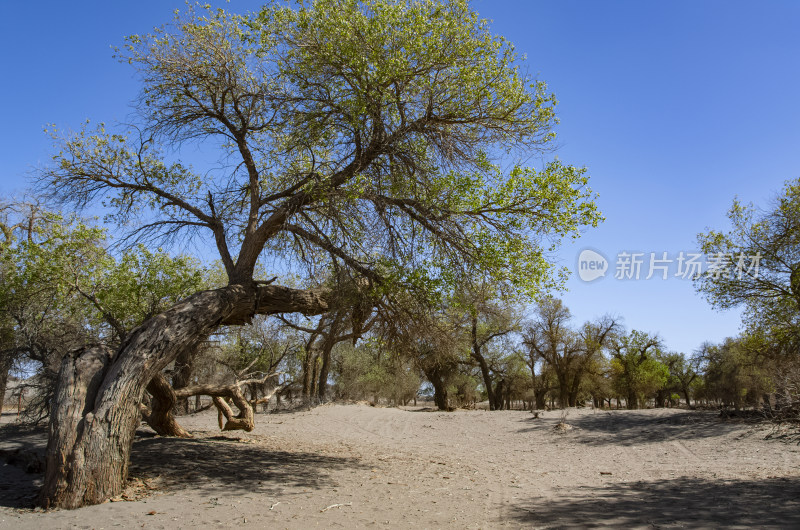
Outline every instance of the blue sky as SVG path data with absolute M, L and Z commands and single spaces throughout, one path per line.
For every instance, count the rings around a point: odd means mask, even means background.
M 530 73 L 547 82 L 558 98 L 560 159 L 587 168 L 607 221 L 558 253 L 560 262 L 574 271 L 577 252 L 586 247 L 597 249 L 612 261 L 619 251 L 670 253 L 696 251 L 696 234 L 708 227 L 725 228 L 725 213 L 734 197 L 764 205 L 786 180 L 800 176 L 800 36 L 800 2 L 673 1 L 663 2 L 526 1 L 478 0 L 472 5 L 485 17 L 493 20 L 493 31 L 508 37 L 527 58 Z M 31 169 L 48 161 L 52 145 L 42 130 L 47 123 L 77 129 L 83 121 L 124 121 L 138 88 L 130 68 L 113 60 L 110 46 L 122 44 L 123 35 L 146 32 L 168 20 L 182 1 L 6 2 L 0 24 L 0 100 L 3 104 L 0 133 L 0 193 L 22 192 Z M 606 278 L 584 284 L 573 273 L 563 297 L 579 322 L 609 312 L 623 317 L 627 327 L 660 333 L 669 349 L 690 352 L 706 340 L 718 341 L 739 331 L 739 314 L 714 312 L 693 290 L 691 282 L 682 279 L 614 280 L 612 271 Z M 212 2 L 240 12 L 258 8 L 259 2 L 232 0 L 228 3 Z

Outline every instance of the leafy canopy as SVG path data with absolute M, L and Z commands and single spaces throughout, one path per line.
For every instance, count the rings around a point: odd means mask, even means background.
M 106 249 L 106 231 L 76 217 L 65 217 L 55 212 L 39 211 L 36 219 L 31 220 L 28 237 L 16 239 L 0 250 L 0 272 L 3 281 L 0 285 L 0 317 L 13 319 L 18 336 L 44 335 L 49 327 L 64 327 L 63 322 L 72 322 L 77 329 L 96 340 L 117 340 L 149 317 L 162 311 L 177 301 L 202 288 L 206 282 L 203 272 L 196 260 L 185 256 L 172 257 L 160 250 L 154 252 L 140 246 L 128 250 L 116 257 Z
M 800 328 L 800 180 L 788 181 L 770 209 L 762 209 L 735 200 L 728 214 L 731 226 L 728 231 L 711 230 L 697 235 L 703 251 L 709 255 L 728 256 L 732 268 L 725 274 L 706 274 L 696 279 L 696 287 L 717 308 L 726 309 L 742 305 L 745 309 L 745 320 L 750 334 L 766 334 L 779 343 L 790 342 L 797 344 Z M 758 256 L 757 267 L 754 266 L 754 256 Z M 742 256 L 745 263 L 738 264 Z
M 257 13 L 237 16 L 220 10 L 177 14 L 174 23 L 146 36 L 132 36 L 119 56 L 136 68 L 143 84 L 135 127 L 111 132 L 102 127 L 65 136 L 56 134 L 61 146 L 53 168 L 42 177 L 61 198 L 82 207 L 101 201 L 111 210 L 110 219 L 132 229 L 132 238 L 195 236 L 212 238 L 231 283 L 249 284 L 258 262 L 303 271 L 311 278 L 320 270 L 342 267 L 384 289 L 417 288 L 423 291 L 451 290 L 464 276 L 508 283 L 527 296 L 562 280 L 547 256 L 566 237 L 577 237 L 582 227 L 596 225 L 600 219 L 584 170 L 555 160 L 538 169 L 520 162 L 548 151 L 553 145 L 556 101 L 543 82 L 528 78 L 512 44 L 494 34 L 465 1 L 320 0 L 297 8 L 273 2 Z M 217 163 L 208 172 L 193 168 L 183 155 L 192 144 Z

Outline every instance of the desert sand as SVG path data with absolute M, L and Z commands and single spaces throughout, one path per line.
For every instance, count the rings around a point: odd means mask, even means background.
M 124 496 L 114 501 L 73 511 L 43 512 L 29 508 L 42 476 L 29 452 L 44 451 L 44 430 L 27 430 L 8 423 L 14 416 L 4 414 L 0 443 L 0 527 L 17 529 L 70 528 L 201 528 L 212 527 L 271 528 L 483 528 L 640 527 L 649 528 L 746 527 L 800 528 L 800 448 L 797 437 L 768 425 L 718 419 L 716 412 L 667 409 L 636 411 L 569 410 L 565 420 L 572 428 L 559 430 L 562 411 L 547 411 L 538 418 L 521 411 L 457 411 L 452 413 L 355 405 L 328 405 L 301 412 L 258 414 L 254 432 L 220 432 L 213 411 L 180 418 L 194 439 L 169 439 L 156 436 L 143 425 L 133 449 L 130 485 Z

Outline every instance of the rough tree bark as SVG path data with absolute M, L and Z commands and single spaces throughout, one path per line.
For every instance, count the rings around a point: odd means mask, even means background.
M 452 410 L 449 405 L 448 394 L 447 390 L 445 386 L 442 382 L 437 380 L 438 381 L 432 381 L 432 385 L 434 386 L 434 402 L 438 410 L 447 411 Z
M 311 402 L 312 390 L 313 367 L 317 357 L 318 357 L 318 351 L 307 346 L 306 351 L 306 355 L 303 362 L 302 371 L 302 395 L 304 403 L 308 404 Z
M 64 360 L 59 371 L 53 409 L 49 424 L 49 434 L 45 466 L 45 478 L 39 501 L 45 506 L 78 507 L 86 497 L 95 499 L 104 493 L 96 490 L 104 483 L 115 483 L 127 475 L 129 445 L 132 440 L 130 424 L 104 421 L 102 417 L 96 418 L 90 407 L 97 397 L 111 361 L 112 351 L 104 346 L 93 346 L 69 354 Z M 94 467 L 90 464 L 98 457 L 104 460 L 103 466 Z M 107 435 L 104 439 L 91 436 L 96 429 Z M 77 491 L 71 485 L 80 483 L 85 487 Z M 118 447 L 109 447 L 112 443 Z
M 180 354 L 194 348 L 220 325 L 245 324 L 255 313 L 266 314 L 294 311 L 316 314 L 328 311 L 327 291 L 318 290 L 302 291 L 273 285 L 231 285 L 224 288 L 197 293 L 147 321 L 132 331 L 113 357 L 107 348 L 95 347 L 64 359 L 51 415 L 50 434 L 47 451 L 45 481 L 38 503 L 44 507 L 76 508 L 88 504 L 98 504 L 121 493 L 128 473 L 128 463 L 135 430 L 140 418 L 140 406 L 146 386 L 172 361 Z
M 212 395 L 213 402 L 219 411 L 225 419 L 225 423 L 220 422 L 220 428 L 225 431 L 232 430 L 243 430 L 250 433 L 254 428 L 254 413 L 252 408 L 239 387 L 234 386 L 230 388 L 208 389 L 202 393 L 208 395 Z M 226 401 L 226 397 L 231 399 L 236 407 L 240 410 L 240 414 L 236 415 Z
M 312 372 L 310 392 L 311 398 L 316 400 L 319 369 L 321 363 L 319 361 L 320 355 L 318 351 L 312 365 Z

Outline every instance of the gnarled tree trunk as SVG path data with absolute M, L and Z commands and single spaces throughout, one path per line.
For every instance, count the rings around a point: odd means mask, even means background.
M 446 387 L 442 382 L 437 380 L 437 381 L 432 382 L 434 389 L 434 402 L 438 410 L 444 411 L 448 411 L 452 410 L 449 405 L 448 393 Z
M 47 452 L 45 482 L 38 502 L 45 507 L 77 508 L 84 505 L 100 503 L 121 493 L 127 476 L 130 451 L 136 428 L 140 420 L 140 406 L 146 386 L 173 360 L 180 354 L 194 348 L 220 325 L 244 324 L 255 314 L 297 311 L 313 314 L 328 310 L 327 291 L 304 291 L 269 285 L 249 286 L 231 285 L 224 288 L 197 293 L 147 321 L 132 331 L 113 357 L 107 348 L 95 347 L 64 359 L 53 404 Z
M 46 456 L 44 485 L 40 494 L 40 502 L 45 507 L 55 506 L 72 508 L 80 506 L 87 502 L 102 502 L 95 499 L 114 494 L 114 486 L 127 476 L 127 456 L 138 416 L 138 408 L 132 414 L 129 406 L 123 405 L 114 422 L 106 421 L 92 412 L 92 406 L 98 395 L 111 362 L 112 350 L 103 346 L 95 346 L 71 353 L 63 360 L 59 373 L 49 425 L 49 435 Z M 99 466 L 92 466 L 99 458 L 104 462 Z M 106 492 L 104 485 L 112 490 Z M 77 484 L 84 486 L 76 489 Z
M 191 434 L 181 427 L 175 419 L 173 413 L 175 406 L 179 399 L 172 387 L 162 374 L 157 374 L 147 386 L 147 390 L 152 396 L 151 406 L 149 410 L 143 410 L 143 418 L 158 435 L 165 436 L 169 436 L 190 438 Z M 188 402 L 188 398 L 184 398 Z
M 220 414 L 221 422 L 219 427 L 223 430 L 244 430 L 250 433 L 254 428 L 254 411 L 253 406 L 258 403 L 265 402 L 282 388 L 276 387 L 261 398 L 249 403 L 245 396 L 241 386 L 255 383 L 262 384 L 278 374 L 274 373 L 257 380 L 251 380 L 241 381 L 225 385 L 217 385 L 211 384 L 195 385 L 174 391 L 177 397 L 188 397 L 196 395 L 210 395 Z M 237 416 L 227 403 L 226 399 L 230 399 L 240 412 Z

